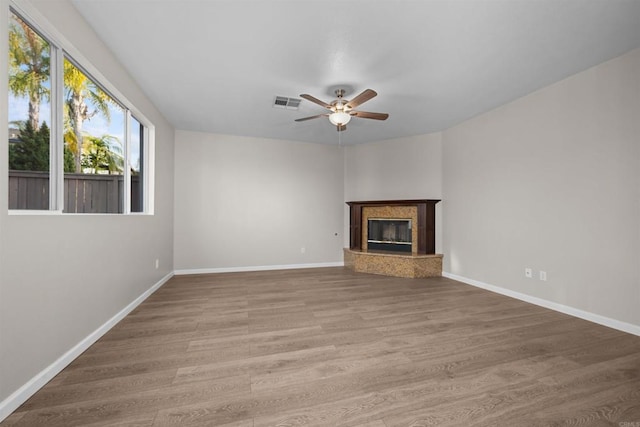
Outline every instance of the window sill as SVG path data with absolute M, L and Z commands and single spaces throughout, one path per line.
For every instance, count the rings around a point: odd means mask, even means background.
M 134 216 L 153 216 L 153 213 L 133 212 L 128 214 L 120 213 L 66 213 L 62 211 L 58 210 L 8 210 L 8 215 L 11 216 L 121 216 L 125 217 Z

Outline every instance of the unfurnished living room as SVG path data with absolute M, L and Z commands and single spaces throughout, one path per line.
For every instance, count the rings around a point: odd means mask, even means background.
M 0 202 L 0 427 L 9 426 L 467 426 L 640 426 L 640 0 L 260 0 L 0 0 L 1 113 Z

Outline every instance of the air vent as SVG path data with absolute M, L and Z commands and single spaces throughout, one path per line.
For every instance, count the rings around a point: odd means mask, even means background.
M 301 102 L 301 99 L 285 97 L 281 96 L 275 96 L 273 107 L 277 108 L 281 108 L 293 110 L 298 110 L 299 106 Z

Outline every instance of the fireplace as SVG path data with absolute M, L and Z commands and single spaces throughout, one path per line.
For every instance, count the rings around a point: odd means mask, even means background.
M 350 250 L 366 252 L 370 248 L 368 242 L 368 219 L 411 219 L 411 254 L 435 254 L 435 205 L 441 200 L 427 199 L 418 200 L 396 200 L 374 201 L 357 201 L 347 202 L 350 208 Z
M 435 254 L 435 205 L 440 201 L 433 199 L 355 201 L 347 202 L 350 208 L 350 246 L 344 249 L 344 260 L 345 266 L 357 272 L 411 278 L 437 277 L 442 275 L 442 254 Z
M 412 253 L 412 223 L 411 219 L 379 218 L 368 218 L 367 233 L 367 245 L 369 250 L 400 252 Z

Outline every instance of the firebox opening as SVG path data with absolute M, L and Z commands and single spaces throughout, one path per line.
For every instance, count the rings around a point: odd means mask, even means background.
M 372 218 L 368 218 L 368 235 L 367 244 L 368 250 L 403 252 L 412 253 L 412 228 L 411 219 Z

